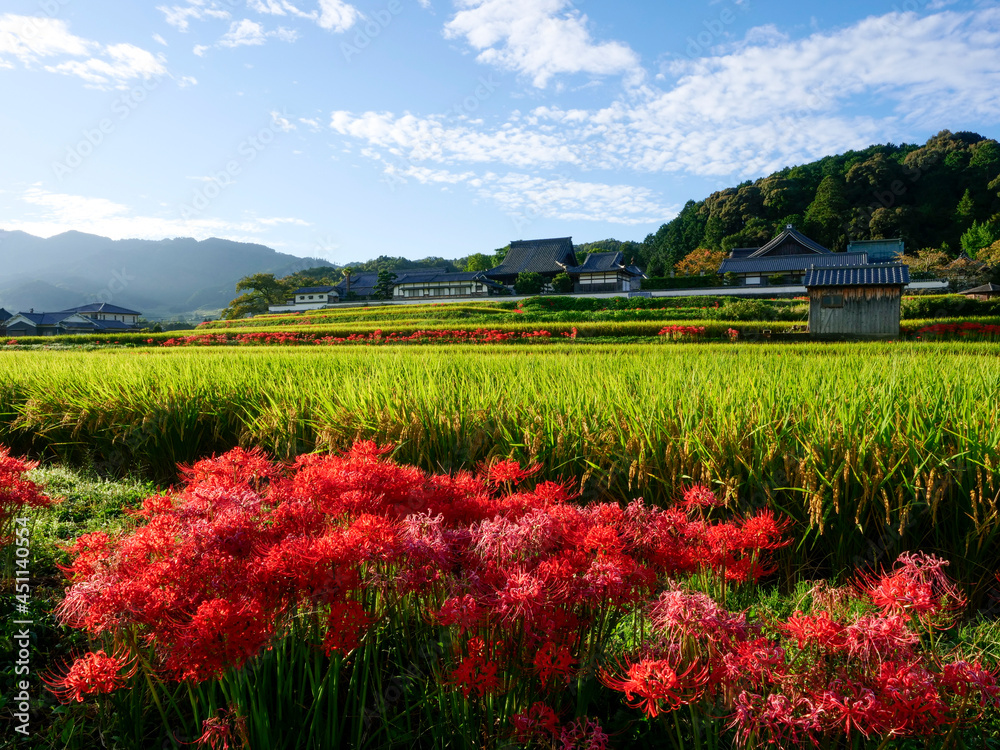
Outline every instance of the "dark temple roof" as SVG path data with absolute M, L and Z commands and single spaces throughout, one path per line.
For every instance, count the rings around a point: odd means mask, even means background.
M 576 266 L 566 266 L 565 271 L 571 275 L 575 275 L 587 273 L 624 272 L 630 275 L 643 276 L 642 272 L 634 266 L 625 266 L 623 251 L 613 252 L 592 253 L 587 256 L 583 264 Z
M 823 268 L 811 268 L 807 272 L 804 284 L 807 287 L 862 286 L 903 286 L 909 283 L 909 268 L 904 264 L 881 264 L 875 265 Z
M 731 259 L 741 259 L 746 258 L 756 252 L 761 248 L 735 248 L 731 250 L 729 257 Z
M 553 275 L 563 272 L 566 266 L 578 266 L 574 251 L 571 237 L 558 238 L 522 241 L 512 241 L 504 261 L 501 265 L 486 272 L 489 277 L 514 277 L 523 272 L 534 272 Z
M 963 295 L 976 294 L 995 294 L 1000 293 L 1000 285 L 993 283 L 990 283 L 961 292 L 959 293 Z
M 812 266 L 821 267 L 832 267 L 852 265 L 864 265 L 869 261 L 866 253 L 827 253 L 819 254 L 783 255 L 772 257 L 752 257 L 741 259 L 726 258 L 719 268 L 719 274 L 732 273 L 786 273 L 796 271 L 804 272 Z
M 797 231 L 792 225 L 787 225 L 785 230 L 781 234 L 753 253 L 748 257 L 755 258 L 783 255 L 814 254 L 831 254 L 830 250 Z
M 3 308 L 0 308 L 0 322 L 5 321 L 14 315 Z

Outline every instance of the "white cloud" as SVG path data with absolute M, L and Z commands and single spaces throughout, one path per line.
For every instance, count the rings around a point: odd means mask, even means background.
M 193 54 L 202 58 L 210 47 L 206 45 L 195 45 L 192 50 Z
M 66 22 L 58 19 L 5 14 L 0 17 L 0 61 L 5 57 L 12 57 L 26 65 L 30 65 L 42 58 L 67 55 L 72 56 L 84 56 L 89 54 L 99 46 L 94 42 L 83 39 L 70 33 Z
M 313 10 L 305 11 L 288 0 L 247 0 L 247 8 L 259 14 L 283 17 L 294 17 L 315 23 L 322 28 L 336 32 L 345 32 L 364 16 L 357 8 L 342 0 L 313 0 L 316 4 Z M 224 5 L 232 6 L 236 4 L 230 0 L 225 3 L 214 0 L 188 0 L 188 5 L 158 6 L 168 24 L 182 31 L 188 31 L 192 20 L 230 20 L 232 16 Z M 263 27 L 244 18 L 241 22 L 233 22 L 221 45 L 229 47 L 264 44 L 261 36 L 275 36 L 283 41 L 295 41 L 299 33 L 292 29 L 280 28 L 275 32 L 264 32 Z M 259 30 L 259 34 L 247 24 L 254 24 Z M 231 36 L 235 32 L 243 36 Z
M 626 44 L 619 42 L 594 42 L 588 29 L 588 17 L 570 8 L 570 0 L 457 0 L 456 5 L 461 8 L 445 26 L 445 37 L 462 38 L 479 53 L 477 58 L 480 62 L 529 76 L 536 87 L 544 88 L 552 77 L 561 74 L 584 73 L 602 75 L 631 74 L 634 78 L 640 75 L 638 55 Z
M 283 114 L 277 111 L 271 111 L 270 113 L 272 120 L 272 125 L 279 130 L 283 132 L 288 132 L 296 130 L 296 126 L 289 121 Z
M 482 198 L 490 200 L 518 222 L 544 218 L 566 221 L 598 221 L 628 225 L 656 223 L 668 220 L 677 214 L 677 207 L 664 205 L 651 190 L 635 186 L 539 176 L 513 172 L 502 174 L 488 172 L 480 176 L 470 171 L 459 173 L 410 165 L 399 165 L 383 160 L 385 174 L 394 182 L 412 179 L 423 184 L 466 184 Z
M 575 166 L 588 169 L 625 169 L 643 172 L 686 172 L 703 176 L 748 177 L 871 143 L 912 138 L 913 129 L 940 129 L 940 112 L 959 111 L 967 118 L 995 121 L 1000 115 L 1000 7 L 962 13 L 950 11 L 924 16 L 896 13 L 870 18 L 845 28 L 790 42 L 778 33 L 757 31 L 729 52 L 715 57 L 677 61 L 670 66 L 673 85 L 630 88 L 604 108 L 580 110 L 540 107 L 525 115 L 515 112 L 501 125 L 486 126 L 470 119 L 371 112 L 332 112 L 331 129 L 412 165 L 503 164 L 518 168 Z M 478 42 L 484 46 L 499 38 L 487 28 Z
M 206 217 L 181 219 L 170 216 L 147 216 L 136 214 L 128 206 L 101 198 L 50 192 L 35 184 L 23 192 L 20 199 L 36 208 L 35 212 L 20 221 L 5 221 L 5 228 L 21 230 L 39 236 L 46 237 L 72 230 L 96 234 L 114 239 L 138 238 L 143 239 L 161 239 L 165 237 L 189 236 L 198 239 L 221 236 L 238 241 L 261 241 L 261 234 L 279 225 L 310 226 L 309 222 L 293 217 L 265 217 L 249 216 L 235 220 Z
M 227 10 L 218 7 L 215 3 L 205 8 L 205 0 L 191 0 L 187 6 L 157 6 L 157 9 L 164 13 L 167 23 L 182 32 L 189 31 L 189 20 L 202 20 L 209 18 L 220 20 L 228 20 L 231 16 Z
M 340 0 L 319 0 L 320 12 L 318 23 L 321 28 L 337 32 L 344 32 L 353 26 L 361 16 L 360 12 L 353 6 Z
M 262 25 L 244 18 L 242 21 L 232 23 L 228 32 L 218 42 L 219 46 L 232 48 L 247 45 L 261 45 L 265 43 L 266 36 Z
M 113 86 L 127 87 L 129 81 L 138 78 L 152 78 L 166 75 L 167 71 L 160 59 L 147 51 L 129 44 L 109 45 L 105 51 L 108 59 L 91 58 L 84 61 L 70 61 L 53 66 L 45 66 L 47 71 L 80 77 L 89 84 L 102 88 Z
M 168 46 L 168 42 L 158 33 L 152 36 L 153 40 L 160 44 L 164 46 Z
M 49 18 L 6 15 L 0 16 L 0 67 L 13 67 L 13 63 L 3 57 L 13 58 L 30 69 L 42 60 L 62 57 L 83 58 L 42 65 L 43 69 L 49 72 L 80 77 L 92 88 L 126 88 L 133 80 L 167 75 L 163 57 L 131 44 L 114 44 L 106 46 L 71 34 L 65 21 Z

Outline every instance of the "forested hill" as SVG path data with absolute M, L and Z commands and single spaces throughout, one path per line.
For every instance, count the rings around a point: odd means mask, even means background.
M 639 253 L 649 275 L 661 275 L 692 250 L 701 247 L 727 251 L 735 247 L 759 247 L 775 236 L 788 223 L 833 250 L 845 250 L 848 241 L 902 237 L 909 253 L 924 248 L 941 248 L 954 255 L 962 250 L 961 237 L 973 227 L 987 224 L 1000 237 L 1000 144 L 975 133 L 942 131 L 923 145 L 877 145 L 783 170 L 767 177 L 717 192 L 702 201 L 689 201 L 677 217 L 646 238 Z

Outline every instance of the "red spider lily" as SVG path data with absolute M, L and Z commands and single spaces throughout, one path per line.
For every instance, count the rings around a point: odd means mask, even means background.
M 720 507 L 722 503 L 711 489 L 704 485 L 693 485 L 684 490 L 683 499 L 678 505 L 683 509 L 688 510 L 703 508 Z
M 541 682 L 546 685 L 553 678 L 557 678 L 561 682 L 568 682 L 570 677 L 573 673 L 576 661 L 569 649 L 564 645 L 559 645 L 549 641 L 536 651 L 533 661 L 533 665 Z
M 829 612 L 821 611 L 814 615 L 806 615 L 797 610 L 784 624 L 779 624 L 778 628 L 795 639 L 800 649 L 805 648 L 806 644 L 814 643 L 823 648 L 834 649 L 844 648 L 846 641 L 844 635 L 845 627 L 831 619 Z
M 942 571 L 948 562 L 933 555 L 921 553 L 902 553 L 892 571 L 878 576 L 861 575 L 859 586 L 885 614 L 904 614 L 914 616 L 926 626 L 938 626 L 947 627 L 964 607 L 967 600 Z
M 460 597 L 453 597 L 446 600 L 437 614 L 437 621 L 444 626 L 458 625 L 461 634 L 478 626 L 485 615 L 473 596 L 467 594 Z
M 546 736 L 556 735 L 559 731 L 560 724 L 557 716 L 551 708 L 543 703 L 535 702 L 527 709 L 513 716 L 510 721 L 515 730 L 515 737 L 518 742 L 526 744 L 535 740 L 540 740 Z
M 229 750 L 231 740 L 234 744 L 238 741 L 240 746 L 247 747 L 249 743 L 247 738 L 246 719 L 231 710 L 225 712 L 220 710 L 218 716 L 207 719 L 202 722 L 202 733 L 193 743 L 199 746 L 210 748 L 210 750 Z
M 563 750 L 606 750 L 609 738 L 597 720 L 584 716 L 576 719 L 563 727 L 559 736 L 559 747 Z
M 11 456 L 7 448 L 0 446 L 0 546 L 9 540 L 4 538 L 9 520 L 25 507 L 48 507 L 56 501 L 45 495 L 39 485 L 25 478 L 25 474 L 38 466 L 36 462 L 27 461 Z
M 733 704 L 734 712 L 730 727 L 736 729 L 737 742 L 744 747 L 761 747 L 764 743 L 780 747 L 803 744 L 805 740 L 812 740 L 821 727 L 818 712 L 811 701 L 803 697 L 792 697 L 782 694 L 759 695 L 744 691 L 737 695 Z
M 1000 706 L 1000 687 L 997 680 L 998 672 L 997 668 L 987 669 L 978 661 L 971 663 L 964 661 L 959 661 L 944 665 L 941 675 L 940 684 L 951 693 L 962 698 L 971 695 L 977 698 L 977 705 L 981 708 L 995 707 Z
M 667 659 L 642 659 L 627 665 L 627 677 L 617 678 L 602 669 L 600 676 L 601 682 L 611 689 L 625 693 L 626 701 L 630 707 L 643 709 L 650 718 L 654 718 L 664 711 L 661 704 L 665 704 L 668 712 L 699 699 L 708 680 L 708 670 L 696 662 L 689 665 L 685 671 L 678 673 Z
M 323 650 L 328 656 L 335 651 L 346 656 L 360 645 L 362 637 L 372 623 L 372 619 L 365 611 L 359 602 L 351 601 L 334 603 L 327 618 L 327 629 L 323 644 Z
M 514 486 L 518 485 L 525 480 L 539 471 L 542 467 L 538 464 L 523 468 L 518 462 L 511 460 L 501 460 L 488 465 L 484 465 L 481 471 L 488 483 L 495 485 L 500 485 L 504 484 Z
M 136 666 L 131 658 L 124 652 L 107 655 L 103 649 L 96 652 L 89 652 L 76 659 L 62 677 L 46 677 L 45 681 L 49 688 L 62 702 L 69 703 L 73 701 L 82 702 L 85 696 L 111 693 L 125 685 L 126 680 L 136 672 Z M 120 672 L 131 664 L 125 675 Z
M 480 697 L 499 692 L 502 683 L 498 675 L 498 665 L 481 654 L 475 654 L 463 659 L 457 668 L 451 672 L 450 682 L 460 690 L 467 701 L 472 694 Z

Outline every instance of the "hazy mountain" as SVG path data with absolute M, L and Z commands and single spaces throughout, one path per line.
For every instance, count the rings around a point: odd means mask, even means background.
M 24 310 L 53 311 L 97 301 L 103 301 L 137 310 L 152 319 L 173 318 L 220 310 L 235 296 L 235 285 L 239 279 L 253 273 L 271 273 L 282 276 L 307 268 L 332 265 L 325 260 L 297 258 L 262 245 L 213 238 L 202 241 L 186 238 L 159 240 L 118 240 L 77 232 L 69 232 L 45 239 L 21 232 L 0 230 L 0 307 L 13 311 Z

